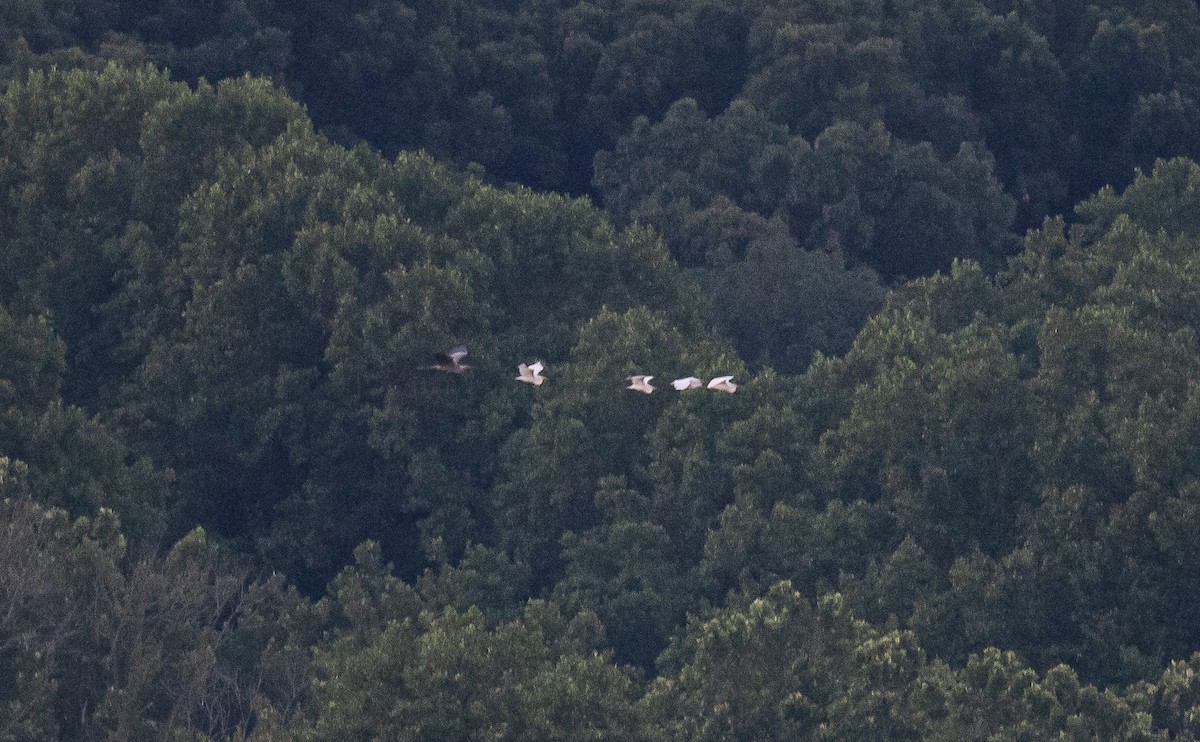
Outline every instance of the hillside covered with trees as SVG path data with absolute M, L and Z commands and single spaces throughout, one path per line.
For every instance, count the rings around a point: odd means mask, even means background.
M 1200 8 L 1182 0 L 1041 3 L 998 0 L 588 3 L 360 0 L 354 2 L 29 0 L 0 7 L 0 741 L 115 740 L 1189 740 L 1200 738 L 1200 160 Z M 737 393 L 669 389 L 670 377 L 734 375 Z M 469 347 L 470 370 L 452 375 L 419 368 L 458 343 Z M 514 381 L 518 361 L 546 363 L 542 386 Z M 630 392 L 627 375 L 657 373 L 655 394 Z

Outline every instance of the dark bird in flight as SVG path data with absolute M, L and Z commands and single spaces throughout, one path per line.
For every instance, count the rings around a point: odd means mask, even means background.
M 459 346 L 447 352 L 436 354 L 434 358 L 435 363 L 430 366 L 419 367 L 428 370 L 434 370 L 451 373 L 461 373 L 471 367 L 461 361 L 468 353 L 466 346 Z

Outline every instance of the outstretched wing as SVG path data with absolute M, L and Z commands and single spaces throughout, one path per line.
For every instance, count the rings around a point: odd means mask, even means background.
M 435 363 L 440 366 L 456 366 L 461 365 L 461 361 L 468 353 L 466 346 L 459 346 L 447 352 L 443 353 L 439 353 L 434 356 Z
M 701 385 L 701 380 L 695 377 L 684 377 L 686 378 L 677 379 L 672 382 L 672 384 L 676 390 L 682 391 L 688 389 L 697 387 Z
M 712 389 L 722 386 L 733 379 L 733 376 L 722 376 L 714 378 L 708 383 L 707 388 Z
M 628 377 L 631 383 L 628 388 L 648 394 L 653 392 L 654 388 L 649 382 L 654 376 L 644 375 L 636 375 Z

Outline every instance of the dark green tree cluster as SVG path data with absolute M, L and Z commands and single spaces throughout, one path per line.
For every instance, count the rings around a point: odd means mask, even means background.
M 903 143 L 930 142 L 942 158 L 951 158 L 964 141 L 985 146 L 995 157 L 999 178 L 1014 197 L 1030 196 L 1029 216 L 1060 208 L 1105 183 L 1127 181 L 1130 162 L 1147 166 L 1155 155 L 1196 152 L 1198 87 L 1194 74 L 1200 13 L 1186 0 L 1145 3 L 1105 0 L 1052 3 L 1004 0 L 971 0 L 780 3 L 672 0 L 664 3 L 424 2 L 360 0 L 347 4 L 229 0 L 201 4 L 164 0 L 129 3 L 28 0 L 0 9 L 0 56 L 10 70 L 54 62 L 81 62 L 89 57 L 156 61 L 187 80 L 217 79 L 248 73 L 271 76 L 309 106 L 318 125 L 348 137 L 363 138 L 386 150 L 421 147 L 455 163 L 480 162 L 499 178 L 579 192 L 587 188 L 592 155 L 622 139 L 637 116 L 660 119 L 676 100 L 691 98 L 711 117 L 739 98 L 811 142 L 833 123 L 882 124 Z
M 1107 184 L 1124 186 L 1135 167 L 1149 168 L 1156 157 L 1200 156 L 1200 11 L 1192 1 L 1075 0 L 1055 3 L 1007 0 L 869 0 L 772 3 L 724 0 L 609 2 L 362 0 L 346 3 L 251 0 L 103 2 L 24 0 L 0 8 L 0 77 L 23 77 L 31 67 L 156 63 L 184 81 L 225 79 L 246 73 L 270 77 L 306 106 L 319 131 L 344 145 L 364 141 L 388 154 L 420 149 L 453 166 L 481 165 L 489 182 L 593 195 L 620 226 L 637 219 L 658 229 L 672 254 L 714 298 L 710 318 L 752 365 L 801 373 L 816 350 L 839 355 L 882 301 L 883 285 L 949 268 L 954 257 L 975 260 L 992 272 L 1016 251 L 1020 234 Z
M 605 306 L 616 313 L 635 305 L 697 331 L 696 291 L 676 271 L 658 240 L 645 230 L 614 231 L 586 202 L 515 189 L 506 193 L 449 173 L 426 157 L 407 154 L 390 163 L 365 148 L 346 150 L 316 136 L 299 108 L 281 94 L 249 78 L 191 90 L 150 69 L 127 72 L 111 66 L 103 72 L 34 73 L 26 83 L 11 85 L 2 101 L 4 200 L 4 299 L 7 334 L 29 360 L 15 374 L 14 402 L 30 416 L 54 415 L 45 434 L 72 439 L 119 427 L 171 480 L 170 509 L 187 524 L 196 520 L 296 565 L 337 563 L 364 537 L 410 531 L 418 521 L 454 555 L 466 545 L 450 523 L 470 522 L 500 470 L 499 447 L 528 414 L 527 390 L 503 383 L 512 359 L 540 352 L 552 360 L 568 355 L 577 326 Z M 433 350 L 467 337 L 484 368 L 453 386 L 415 370 Z M 126 467 L 117 436 L 110 459 Z M 40 441 L 15 424 L 13 438 Z M 70 405 L 100 415 L 94 423 Z
M 1161 160 L 1124 189 L 1102 188 L 1064 217 L 1047 218 L 1006 263 L 1005 199 L 986 151 L 963 139 L 951 150 L 898 135 L 888 120 L 780 122 L 777 110 L 748 97 L 716 112 L 685 100 L 599 159 L 617 218 L 667 226 L 665 241 L 645 225 L 614 226 L 589 200 L 492 185 L 423 154 L 341 146 L 315 130 L 303 107 L 268 81 L 248 76 L 191 86 L 150 65 L 88 67 L 86 60 L 10 79 L 0 105 L 0 740 L 887 739 L 1195 739 L 1200 736 L 1200 339 L 1200 166 L 1186 159 Z M 643 372 L 737 376 L 738 393 L 629 393 L 621 379 Z M 419 370 L 432 353 L 465 342 L 473 368 L 455 375 Z M 932 254 L 950 270 L 898 284 L 885 300 L 873 269 L 894 280 Z M 544 360 L 548 383 L 533 388 L 513 380 L 517 361 Z M 913 89 L 893 110 L 959 105 Z M 19 29 L 82 11 L 70 5 L 46 16 L 29 3 Z M 834 29 L 873 38 L 865 9 Z M 795 43 L 814 30 L 787 21 Z

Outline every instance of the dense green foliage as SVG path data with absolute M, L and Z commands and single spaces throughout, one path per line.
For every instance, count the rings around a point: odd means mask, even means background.
M 225 79 L 245 72 L 269 77 L 304 104 L 321 132 L 344 145 L 364 140 L 388 155 L 419 148 L 456 167 L 476 163 L 494 185 L 511 182 L 599 198 L 618 225 L 634 218 L 657 228 L 677 262 L 695 273 L 713 299 L 713 320 L 752 365 L 803 372 L 814 349 L 839 355 L 882 299 L 880 283 L 948 269 L 954 257 L 971 258 L 991 271 L 1016 250 L 1016 235 L 1069 208 L 1103 185 L 1126 185 L 1136 165 L 1148 170 L 1156 157 L 1200 156 L 1200 10 L 1191 0 L 1057 2 L 990 0 L 823 0 L 773 3 L 725 0 L 581 3 L 393 0 L 357 0 L 347 3 L 252 0 L 105 2 L 74 0 L 23 0 L 0 7 L 0 75 L 23 77 L 31 67 L 156 63 L 186 81 Z
M 1176 154 L 1200 156 L 1199 12 L 1194 3 L 814 2 L 573 5 L 217 2 L 96 3 L 32 0 L 0 8 L 0 740 L 381 740 L 1200 739 L 1200 165 Z M 739 392 L 629 393 L 624 377 L 735 374 Z M 466 374 L 421 371 L 431 354 L 464 342 L 471 350 Z M 515 383 L 517 361 L 544 360 L 546 385 Z

